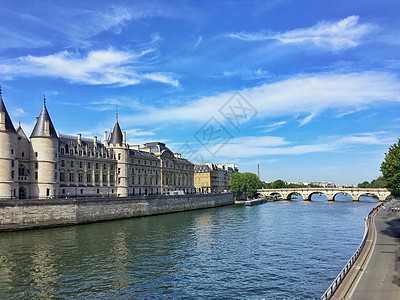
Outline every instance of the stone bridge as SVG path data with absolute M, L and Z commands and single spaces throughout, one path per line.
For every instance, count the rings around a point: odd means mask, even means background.
M 350 195 L 354 201 L 358 201 L 360 196 L 370 196 L 375 197 L 382 201 L 386 200 L 390 193 L 387 189 L 383 188 L 285 188 L 283 189 L 259 189 L 258 192 L 261 195 L 267 196 L 276 195 L 280 195 L 283 199 L 290 200 L 293 194 L 294 195 L 300 194 L 305 201 L 311 201 L 311 197 L 313 194 L 326 195 L 329 201 L 334 201 L 336 195 L 341 194 L 346 195 Z

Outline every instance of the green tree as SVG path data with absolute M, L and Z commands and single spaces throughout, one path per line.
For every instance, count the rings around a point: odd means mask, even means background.
M 264 189 L 271 189 L 272 187 L 272 183 L 268 182 L 269 183 L 264 183 Z
M 385 154 L 385 158 L 381 165 L 380 169 L 386 182 L 386 186 L 393 196 L 397 197 L 400 196 L 400 138 L 398 142 L 390 147 L 388 153 Z
M 248 197 L 254 197 L 254 196 L 257 192 L 257 190 L 263 188 L 263 184 L 255 174 L 246 172 L 244 173 L 236 173 L 232 174 L 230 178 L 229 185 L 232 190 L 236 196 L 240 196 L 244 191 Z
M 370 187 L 370 183 L 367 181 L 362 182 L 364 183 L 359 183 L 358 186 L 360 188 L 369 188 Z
M 386 187 L 386 182 L 384 178 L 383 177 L 379 177 L 379 178 L 372 180 L 370 185 L 372 189 L 373 188 L 382 188 Z
M 285 188 L 286 187 L 286 183 L 282 180 L 279 179 L 279 180 L 274 181 L 272 185 L 272 186 L 274 189 L 278 189 Z

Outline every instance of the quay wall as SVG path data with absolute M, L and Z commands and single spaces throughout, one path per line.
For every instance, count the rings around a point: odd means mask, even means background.
M 0 201 L 0 231 L 10 231 L 39 228 L 54 227 L 70 225 L 90 223 L 113 220 L 177 212 L 222 206 L 227 205 L 234 204 L 234 199 L 233 194 L 227 193 L 223 194 L 195 195 L 157 196 L 148 197 L 116 198 L 89 198 L 33 200 L 35 199 Z

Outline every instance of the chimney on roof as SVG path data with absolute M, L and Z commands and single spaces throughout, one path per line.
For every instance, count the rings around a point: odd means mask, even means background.
M 78 144 L 81 145 L 81 135 L 79 132 L 78 137 Z
M 122 143 L 125 147 L 126 143 L 126 131 L 123 132 L 123 138 Z
M 97 136 L 94 136 L 94 147 L 97 147 Z
M 104 145 L 107 146 L 108 145 L 107 138 L 107 131 L 104 131 Z

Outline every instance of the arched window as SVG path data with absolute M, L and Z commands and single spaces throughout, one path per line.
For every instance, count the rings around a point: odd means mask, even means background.
M 26 167 L 22 164 L 20 164 L 18 168 L 18 176 L 27 176 L 28 174 Z

